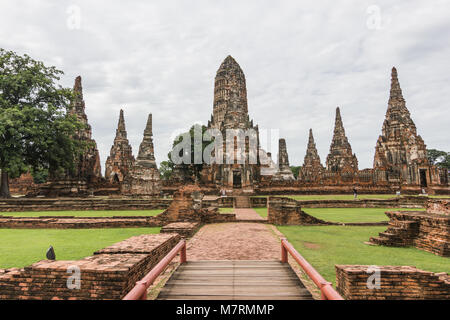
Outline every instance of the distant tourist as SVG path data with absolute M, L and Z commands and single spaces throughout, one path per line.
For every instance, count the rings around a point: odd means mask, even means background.
M 399 189 L 396 193 L 397 196 L 399 197 L 401 195 L 401 191 Z
M 357 189 L 355 188 L 353 188 L 354 199 L 357 199 L 358 195 Z
M 225 189 L 222 189 L 221 194 L 222 197 L 226 197 L 226 193 Z

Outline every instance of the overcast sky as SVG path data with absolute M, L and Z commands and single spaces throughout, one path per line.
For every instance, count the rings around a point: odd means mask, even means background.
M 321 160 L 325 161 L 332 137 L 336 106 L 340 106 L 346 132 L 361 169 L 372 167 L 375 143 L 380 134 L 389 96 L 391 67 L 396 66 L 406 102 L 418 130 L 428 147 L 450 151 L 450 123 L 449 119 L 450 89 L 450 1 L 417 0 L 401 1 L 330 1 L 195 0 L 189 1 L 116 1 L 110 0 L 80 1 L 0 0 L 0 47 L 33 57 L 65 71 L 61 85 L 72 87 L 75 76 L 82 75 L 87 115 L 100 151 L 102 170 L 114 138 L 119 112 L 123 107 L 130 142 L 136 156 L 148 114 L 153 112 L 153 127 L 157 162 L 166 160 L 175 133 L 197 122 L 206 124 L 212 112 L 214 76 L 222 61 L 230 54 L 237 60 L 246 75 L 250 116 L 261 128 L 280 129 L 280 136 L 286 138 L 291 165 L 301 165 L 306 151 L 309 128 L 313 128 Z

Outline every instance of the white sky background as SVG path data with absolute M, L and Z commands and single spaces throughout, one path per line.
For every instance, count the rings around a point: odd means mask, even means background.
M 359 161 L 360 169 L 372 167 L 375 143 L 380 134 L 389 95 L 391 67 L 396 66 L 406 102 L 418 130 L 428 147 L 450 151 L 449 127 L 450 81 L 450 1 L 382 1 L 349 0 L 345 1 L 260 1 L 209 0 L 177 1 L 76 1 L 0 0 L 0 47 L 44 61 L 46 65 L 54 65 L 65 72 L 60 83 L 71 88 L 76 75 L 82 76 L 88 118 L 100 151 L 102 170 L 114 138 L 120 108 L 124 109 L 128 136 L 136 157 L 148 114 L 152 112 L 156 157 L 158 162 L 165 160 L 172 144 L 173 134 L 197 122 L 206 124 L 212 112 L 214 76 L 222 61 L 231 53 L 246 74 L 250 116 L 261 128 L 280 129 L 280 136 L 286 138 L 291 165 L 301 165 L 306 151 L 309 127 L 313 129 L 322 164 L 326 158 L 332 138 L 336 106 L 340 106 L 346 133 Z M 80 9 L 79 21 L 75 14 Z

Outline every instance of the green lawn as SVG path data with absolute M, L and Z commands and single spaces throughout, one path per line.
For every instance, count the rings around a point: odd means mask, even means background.
M 53 211 L 31 212 L 0 212 L 0 215 L 8 216 L 23 217 L 29 217 L 52 216 L 65 216 L 88 217 L 103 217 L 126 216 L 155 216 L 163 212 L 164 210 L 157 209 L 159 210 L 139 210 L 117 211 L 98 211 L 94 210 L 88 211 Z
M 399 208 L 336 208 L 303 208 L 302 210 L 315 217 L 326 221 L 333 222 L 352 223 L 359 222 L 364 223 L 388 221 L 389 220 L 385 213 L 387 211 L 420 211 L 425 209 Z M 262 217 L 267 217 L 267 208 L 255 208 L 254 210 Z
M 377 246 L 372 246 L 364 244 L 372 236 L 377 236 L 379 232 L 385 231 L 386 227 L 315 226 L 280 226 L 278 228 L 287 238 L 301 255 L 307 259 L 316 270 L 326 279 L 331 282 L 335 283 L 335 264 L 387 265 L 401 265 L 415 266 L 420 269 L 435 272 L 445 272 L 450 273 L 450 258 L 446 258 L 413 248 L 400 248 Z
M 118 228 L 116 229 L 68 229 L 64 230 L 48 229 L 0 229 L 0 268 L 24 267 L 38 261 L 46 259 L 45 254 L 50 245 L 54 247 L 57 260 L 77 260 L 92 255 L 94 251 L 98 250 L 136 235 L 159 233 L 160 228 Z
M 219 208 L 219 212 L 222 213 L 232 213 L 234 212 L 234 208 Z

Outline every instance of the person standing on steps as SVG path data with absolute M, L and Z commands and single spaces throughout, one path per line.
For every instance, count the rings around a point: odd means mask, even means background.
M 356 187 L 353 187 L 354 199 L 356 200 L 358 196 L 358 193 Z

